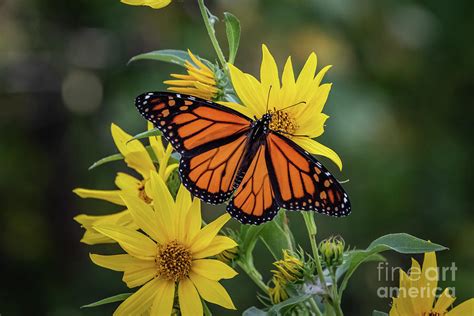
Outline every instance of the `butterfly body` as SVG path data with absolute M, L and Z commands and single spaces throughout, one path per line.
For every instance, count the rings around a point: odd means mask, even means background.
M 227 211 L 235 218 L 243 223 L 258 224 L 271 220 L 277 213 L 280 207 L 290 210 L 302 210 L 315 211 L 333 216 L 344 216 L 350 213 L 350 203 L 347 195 L 334 177 L 316 159 L 286 136 L 280 129 L 281 124 L 275 124 L 275 118 L 280 119 L 282 114 L 275 111 L 266 113 L 260 118 L 251 119 L 234 110 L 212 102 L 185 95 L 161 92 L 149 92 L 136 97 L 136 105 L 140 113 L 162 131 L 165 137 L 181 155 L 179 172 L 182 182 L 193 195 L 208 203 L 219 204 L 229 200 Z

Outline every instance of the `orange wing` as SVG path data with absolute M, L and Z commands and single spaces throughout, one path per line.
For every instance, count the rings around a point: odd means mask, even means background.
M 233 140 L 228 143 L 192 156 L 182 156 L 180 166 L 180 173 L 182 182 L 188 190 L 201 199 L 209 203 L 215 204 L 222 203 L 230 197 L 235 189 L 236 182 L 246 149 L 247 139 L 247 134 L 240 134 Z
M 157 92 L 150 92 L 138 96 L 135 103 L 140 113 L 148 120 L 161 130 L 165 137 L 181 155 L 190 155 L 198 152 L 202 152 L 219 146 L 229 142 L 229 139 L 238 134 L 249 130 L 251 126 L 251 120 L 238 112 L 208 101 L 190 96 L 173 93 Z
M 279 209 L 274 198 L 274 193 L 268 171 L 266 157 L 266 151 L 265 144 L 258 146 L 254 155 L 248 168 L 242 167 L 247 170 L 240 184 L 236 190 L 233 198 L 229 203 L 227 210 L 234 218 L 245 224 L 259 224 L 271 220 L 277 213 Z
M 289 210 L 315 210 L 321 213 L 333 216 L 345 216 L 349 214 L 351 210 L 351 206 L 347 195 L 342 187 L 334 177 L 313 157 L 296 144 L 284 136 L 272 133 L 267 136 L 267 158 L 269 162 L 270 175 L 275 188 L 277 201 L 280 206 Z

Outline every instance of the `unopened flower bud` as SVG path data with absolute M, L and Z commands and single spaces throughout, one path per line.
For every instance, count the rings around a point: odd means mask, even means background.
M 322 261 L 326 263 L 327 267 L 336 267 L 342 264 L 345 245 L 344 240 L 339 236 L 337 237 L 333 237 L 323 240 L 319 245 L 319 249 L 322 259 Z

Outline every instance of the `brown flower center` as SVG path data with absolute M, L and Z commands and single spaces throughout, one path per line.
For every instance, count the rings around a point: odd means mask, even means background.
M 269 125 L 269 128 L 274 131 L 292 135 L 297 129 L 299 127 L 295 121 L 288 113 L 281 110 L 270 110 L 269 112 L 272 116 L 271 121 Z
M 142 180 L 138 188 L 138 196 L 144 201 L 148 204 L 149 204 L 153 201 L 146 193 L 145 188 L 145 184 L 146 180 Z
M 155 261 L 157 267 L 157 271 L 160 276 L 166 279 L 176 281 L 180 280 L 185 277 L 187 277 L 191 269 L 192 261 L 192 256 L 190 250 L 179 242 L 175 240 L 170 242 L 165 245 L 158 246 L 158 253 Z

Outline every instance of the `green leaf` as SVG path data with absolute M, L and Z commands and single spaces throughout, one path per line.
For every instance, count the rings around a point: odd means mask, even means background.
M 292 297 L 278 304 L 272 306 L 268 311 L 270 315 L 279 315 L 281 310 L 285 308 L 293 306 L 303 302 L 309 299 L 312 296 L 309 294 L 305 294 L 294 297 Z
M 368 261 L 369 258 L 374 255 L 384 251 L 391 250 L 405 254 L 411 254 L 438 251 L 447 249 L 446 247 L 420 239 L 411 235 L 404 233 L 397 233 L 383 236 L 373 241 L 366 250 L 355 251 L 353 256 L 348 258 L 347 267 L 345 267 L 347 270 L 341 283 L 339 293 L 340 297 L 347 286 L 348 281 L 357 268 L 363 263 Z M 345 262 L 340 268 L 345 266 Z
M 132 62 L 139 60 L 153 60 L 166 62 L 175 64 L 185 67 L 185 61 L 192 62 L 188 52 L 180 50 L 168 49 L 159 50 L 141 54 L 135 56 L 130 59 L 128 63 L 129 64 Z
M 257 308 L 254 306 L 253 306 L 249 308 L 242 313 L 242 316 L 265 316 L 269 315 L 268 312 L 265 311 Z
M 122 293 L 124 294 L 119 294 L 114 296 L 103 299 L 96 302 L 81 306 L 81 308 L 88 308 L 95 307 L 107 304 L 116 302 L 123 301 L 133 294 L 134 293 Z
M 229 63 L 233 64 L 235 60 L 237 53 L 240 41 L 241 28 L 239 20 L 232 14 L 228 12 L 224 12 L 224 18 L 229 48 L 229 60 L 228 58 Z
M 350 266 L 350 263 L 354 260 L 354 256 L 356 256 L 360 253 L 366 251 L 364 250 L 351 250 L 353 251 L 349 251 L 344 254 L 344 261 L 342 265 L 338 267 L 338 268 L 336 272 L 336 278 L 339 279 L 345 273 L 346 273 Z M 371 262 L 376 262 L 385 261 L 386 259 L 382 255 L 378 254 L 374 254 L 365 258 L 364 263 Z
M 157 128 L 153 128 L 153 129 L 145 131 L 134 136 L 128 141 L 126 142 L 128 143 L 134 140 L 157 136 L 161 136 L 162 135 L 161 131 Z
M 375 310 L 374 310 L 372 314 L 372 316 L 388 316 L 388 315 L 387 313 Z
M 97 167 L 107 163 L 119 160 L 123 160 L 124 158 L 124 156 L 122 154 L 118 153 L 103 158 L 93 163 L 88 169 L 89 170 L 91 170 Z
M 283 315 L 287 314 L 282 311 L 282 310 L 299 304 L 309 299 L 312 296 L 309 294 L 305 294 L 293 297 L 292 297 L 282 302 L 277 304 L 270 307 L 267 311 L 259 309 L 253 306 L 244 311 L 242 315 L 245 316 L 270 316 Z
M 120 153 L 116 153 L 105 157 L 93 163 L 87 170 L 91 170 L 97 167 L 107 163 L 119 160 L 123 160 L 124 156 Z M 159 164 L 158 160 L 157 159 L 151 146 L 147 146 L 145 147 L 153 162 Z M 172 156 L 174 159 L 173 155 Z
M 201 300 L 203 307 L 203 312 L 204 316 L 212 316 L 212 313 L 207 304 L 204 300 Z
M 283 256 L 283 250 L 293 250 L 293 246 L 291 241 L 290 230 L 286 231 L 283 227 L 286 217 L 283 209 L 273 220 L 265 224 L 261 232 L 260 237 L 263 242 L 271 253 L 275 260 L 280 260 Z
M 429 242 L 405 233 L 397 233 L 383 236 L 373 241 L 366 250 L 373 250 L 378 249 L 377 253 L 378 252 L 388 250 L 393 250 L 400 253 L 407 254 L 424 253 L 428 252 L 439 251 L 449 249 L 444 246 Z
M 241 251 L 243 253 L 245 257 L 251 256 L 254 248 L 261 232 L 265 226 L 265 224 L 263 225 L 256 225 L 258 226 L 250 225 L 241 225 L 240 236 L 240 238 L 242 241 L 240 245 Z

